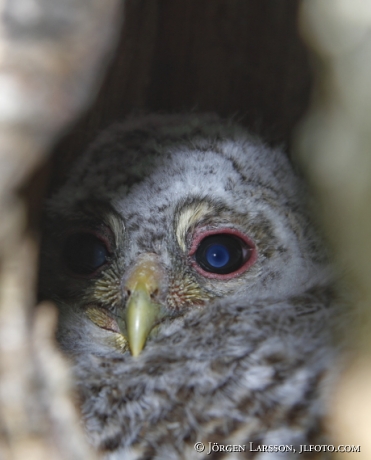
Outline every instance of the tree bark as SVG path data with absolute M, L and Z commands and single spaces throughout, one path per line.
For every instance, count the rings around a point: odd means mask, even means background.
M 297 32 L 297 20 L 298 0 L 127 0 L 125 10 L 125 22 L 116 55 L 95 104 L 88 113 L 58 147 L 56 155 L 56 174 L 52 181 L 58 186 L 68 170 L 70 164 L 87 146 L 101 129 L 133 112 L 144 111 L 177 112 L 182 111 L 215 112 L 224 117 L 232 117 L 273 144 L 289 144 L 293 130 L 307 106 L 311 84 L 311 80 L 306 50 Z
M 54 307 L 45 305 L 34 310 L 37 272 L 37 238 L 29 227 L 27 194 L 19 192 L 49 153 L 52 144 L 88 103 L 99 78 L 117 29 L 118 0 L 77 0 L 73 2 L 65 0 L 11 0 L 0 4 L 0 274 L 0 457 L 8 460 L 95 459 L 86 442 L 72 398 L 72 389 L 67 365 L 54 344 L 56 313 Z

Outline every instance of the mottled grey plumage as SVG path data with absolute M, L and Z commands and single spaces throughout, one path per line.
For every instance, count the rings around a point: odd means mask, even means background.
M 321 393 L 332 357 L 329 326 L 335 305 L 326 255 L 308 216 L 304 187 L 282 152 L 266 146 L 239 126 L 210 115 L 170 116 L 154 115 L 130 120 L 112 127 L 97 140 L 72 171 L 69 180 L 48 202 L 41 265 L 41 294 L 57 301 L 60 311 L 59 339 L 63 348 L 74 357 L 77 385 L 81 395 L 82 414 L 91 442 L 110 459 L 137 459 L 270 458 L 272 454 L 249 450 L 249 444 L 318 444 L 323 441 L 322 417 L 324 409 Z M 126 304 L 130 291 L 124 285 L 134 265 L 148 252 L 159 268 L 162 286 L 153 294 L 166 313 L 149 337 L 143 351 L 136 358 L 130 354 L 123 326 Z M 245 235 L 255 244 L 257 259 L 246 271 L 228 279 L 203 276 L 196 266 L 190 249 L 199 231 L 215 231 L 219 228 Z M 66 271 L 62 261 L 63 241 L 77 229 L 87 229 L 109 241 L 110 251 L 109 263 L 91 277 L 79 277 Z M 247 444 L 247 452 L 208 454 L 208 442 L 223 444 Z M 193 447 L 198 440 L 206 444 L 205 452 L 197 453 Z M 293 453 L 287 453 L 280 456 L 293 459 Z

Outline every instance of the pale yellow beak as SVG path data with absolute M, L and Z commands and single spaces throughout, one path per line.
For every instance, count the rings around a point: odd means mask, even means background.
M 161 305 L 157 303 L 153 300 L 154 296 L 159 290 L 163 279 L 162 270 L 155 254 L 144 254 L 140 256 L 124 286 L 129 293 L 129 298 L 126 305 L 125 313 L 126 333 L 131 353 L 135 357 L 140 354 L 152 329 L 161 317 Z

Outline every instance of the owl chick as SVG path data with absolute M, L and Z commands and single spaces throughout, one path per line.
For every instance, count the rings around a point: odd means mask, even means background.
M 75 378 L 80 396 L 82 415 L 90 441 L 106 459 L 213 459 L 272 458 L 270 448 L 282 458 L 295 458 L 305 445 L 323 443 L 322 418 L 325 406 L 322 395 L 333 354 L 329 330 L 335 307 L 330 270 L 324 249 L 307 213 L 306 195 L 301 181 L 282 152 L 268 147 L 241 127 L 212 115 L 151 115 L 132 119 L 112 127 L 100 136 L 73 169 L 67 182 L 48 202 L 42 248 L 40 284 L 41 297 L 55 300 L 60 312 L 58 338 L 63 349 L 73 357 Z

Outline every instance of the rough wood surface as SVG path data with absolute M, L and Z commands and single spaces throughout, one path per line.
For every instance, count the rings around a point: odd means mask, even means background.
M 29 194 L 20 192 L 26 182 L 47 155 L 52 144 L 87 104 L 103 68 L 116 31 L 119 14 L 119 2 L 115 0 L 80 0 L 10 0 L 0 3 L 0 265 L 0 458 L 7 460 L 64 460 L 93 459 L 94 455 L 86 443 L 73 402 L 68 367 L 55 345 L 54 335 L 56 312 L 51 305 L 34 309 L 37 271 L 37 239 L 30 229 L 27 210 Z
M 292 132 L 306 107 L 310 88 L 310 76 L 306 50 L 297 32 L 298 0 L 126 0 L 125 21 L 115 58 L 96 102 L 89 112 L 57 149 L 57 174 L 53 181 L 62 180 L 69 163 L 80 153 L 102 128 L 134 111 L 214 111 L 224 116 L 233 116 L 245 125 L 274 143 L 289 143 Z
M 71 398 L 68 370 L 56 350 L 52 340 L 55 315 L 51 306 L 33 311 L 35 288 L 36 242 L 29 230 L 29 213 L 26 208 L 35 203 L 32 216 L 40 206 L 40 185 L 48 174 L 35 170 L 45 157 L 49 146 L 86 104 L 99 68 L 103 69 L 109 35 L 114 29 L 110 8 L 119 0 L 9 0 L 0 4 L 0 255 L 0 458 L 20 460 L 51 458 L 55 459 L 94 458 L 81 438 Z M 92 108 L 55 149 L 53 187 L 63 181 L 69 166 L 102 128 L 134 111 L 215 111 L 224 116 L 232 116 L 273 143 L 290 144 L 291 135 L 307 106 L 311 85 L 307 54 L 296 29 L 299 0 L 127 0 L 124 24 L 114 61 Z M 366 458 L 371 456 L 368 435 L 370 404 L 366 382 L 369 387 L 370 305 L 370 167 L 370 55 L 371 1 L 365 0 L 305 0 L 303 14 L 307 21 L 307 37 L 316 54 L 317 70 L 316 99 L 301 138 L 308 173 L 317 180 L 319 207 L 335 247 L 353 273 L 364 295 L 359 307 L 362 324 L 361 358 L 348 372 L 340 388 L 332 425 L 338 443 L 361 444 Z M 34 171 L 30 189 L 24 185 Z
M 352 455 L 360 460 L 371 458 L 370 426 L 371 422 L 371 399 L 370 395 L 371 379 L 371 219 L 370 207 L 371 197 L 371 30 L 371 0 L 304 0 L 301 13 L 303 33 L 316 58 L 316 89 L 310 110 L 301 129 L 297 145 L 304 168 L 315 191 L 318 214 L 336 255 L 347 277 L 346 288 L 353 284 L 356 293 L 352 308 L 353 323 L 349 321 L 349 341 L 353 348 L 331 405 L 331 417 L 329 426 L 334 436 L 333 443 L 361 446 L 361 451 Z

